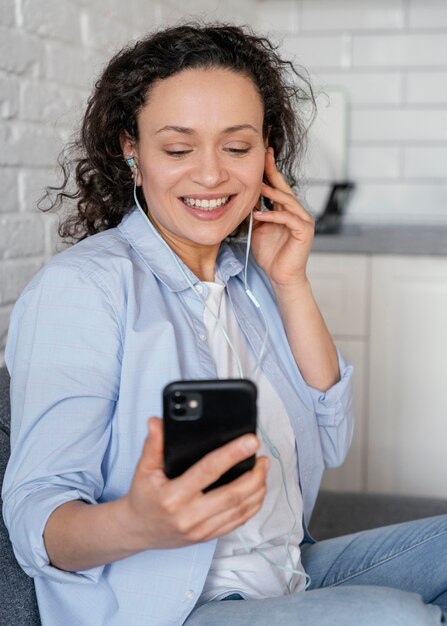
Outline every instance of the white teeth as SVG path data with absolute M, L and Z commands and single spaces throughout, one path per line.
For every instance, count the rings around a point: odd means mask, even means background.
M 198 207 L 202 209 L 209 210 L 215 209 L 217 207 L 223 206 L 229 202 L 231 196 L 227 196 L 221 198 L 208 200 L 203 198 L 203 200 L 191 198 L 184 197 L 183 200 L 186 205 L 193 207 Z

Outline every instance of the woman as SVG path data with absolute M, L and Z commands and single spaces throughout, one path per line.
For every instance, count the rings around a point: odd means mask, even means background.
M 383 584 L 380 572 L 371 577 L 369 540 L 313 543 L 306 529 L 323 469 L 343 461 L 352 436 L 351 369 L 337 353 L 316 304 L 305 272 L 314 225 L 275 164 L 275 155 L 289 174 L 304 134 L 293 104 L 303 94 L 286 83 L 289 65 L 280 59 L 269 42 L 235 26 L 190 24 L 158 32 L 119 53 L 109 64 L 95 88 L 83 122 L 74 194 L 63 188 L 59 196 L 77 199 L 77 213 L 66 221 L 62 232 L 83 241 L 54 258 L 25 289 L 13 313 L 6 360 L 12 375 L 13 447 L 4 487 L 5 517 L 19 563 L 34 578 L 43 624 L 199 625 L 264 623 L 305 624 L 440 623 L 440 608 L 424 605 L 419 596 L 394 589 L 366 586 Z M 176 479 L 168 480 L 163 471 L 163 439 L 160 419 L 147 417 L 161 415 L 161 390 L 171 380 L 237 377 L 251 373 L 259 389 L 259 414 L 265 433 L 263 440 L 248 434 L 212 452 Z M 233 465 L 259 451 L 254 469 L 221 488 L 203 491 Z M 252 221 L 251 257 L 246 268 L 246 243 L 228 236 Z M 259 211 L 261 196 L 271 203 L 274 211 Z M 447 526 L 429 544 L 433 555 Z M 365 586 L 328 588 L 351 580 Z M 397 575 L 388 585 L 408 589 Z M 430 602 L 442 591 L 431 589 Z M 415 548 L 412 559 L 422 560 Z

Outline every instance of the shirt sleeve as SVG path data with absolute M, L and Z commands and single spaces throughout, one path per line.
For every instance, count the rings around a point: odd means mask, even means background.
M 340 380 L 328 390 L 323 392 L 308 385 L 315 411 L 322 448 L 325 467 L 332 468 L 341 465 L 345 458 L 352 440 L 354 425 L 354 418 L 352 401 L 353 395 L 352 383 L 353 367 L 346 362 L 338 351 L 338 359 L 340 375 Z
M 41 272 L 22 295 L 17 303 L 12 316 L 5 359 L 11 374 L 11 454 L 3 484 L 4 518 L 18 562 L 29 576 L 45 576 L 57 582 L 96 582 L 101 574 L 102 566 L 81 572 L 64 572 L 50 565 L 43 538 L 44 528 L 51 513 L 63 503 L 79 499 L 92 504 L 100 499 L 106 477 L 102 473 L 102 464 L 111 436 L 111 423 L 118 392 L 122 343 L 119 321 L 106 285 L 91 274 L 86 275 L 74 268 L 51 264 Z

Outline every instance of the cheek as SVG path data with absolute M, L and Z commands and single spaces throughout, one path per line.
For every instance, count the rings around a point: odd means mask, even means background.
M 258 206 L 258 202 L 261 195 L 261 188 L 264 172 L 264 160 L 257 162 L 253 162 L 250 167 L 244 168 L 243 176 L 238 177 L 243 183 L 245 187 L 244 204 L 244 216 L 247 217 L 249 213 L 254 207 Z
M 141 168 L 142 175 L 143 191 L 147 207 L 152 216 L 161 224 L 168 228 L 173 228 L 181 215 L 178 211 L 176 198 L 177 196 L 177 190 L 180 189 L 179 181 L 181 181 L 183 173 L 178 164 L 165 163 L 158 159 L 153 159 L 149 166 L 146 161 L 146 166 Z
M 264 160 L 261 164 L 258 163 L 253 166 L 247 174 L 247 179 L 246 177 L 247 184 L 247 188 L 249 188 L 253 195 L 257 197 L 260 195 L 261 189 L 261 185 L 263 180 L 264 172 Z
M 259 190 L 263 179 L 264 171 L 264 159 L 258 159 L 248 163 L 244 164 L 244 167 L 237 168 L 236 173 L 239 179 L 243 181 L 247 188 L 251 189 L 255 189 Z
M 141 170 L 143 178 L 143 186 L 149 195 L 161 194 L 165 192 L 169 192 L 182 175 L 180 168 L 177 164 L 166 164 L 154 159 L 149 166 L 143 167 Z

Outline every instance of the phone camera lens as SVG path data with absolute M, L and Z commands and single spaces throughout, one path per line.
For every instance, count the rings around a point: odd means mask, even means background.
M 179 391 L 175 391 L 177 392 L 174 392 L 174 399 L 176 404 L 179 403 L 183 403 L 186 401 L 186 397 Z
M 175 404 L 173 410 L 173 415 L 176 416 L 183 416 L 186 414 L 186 410 L 185 407 L 179 404 Z

